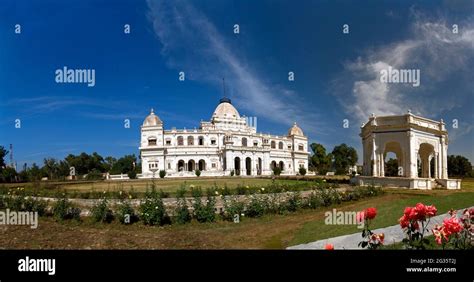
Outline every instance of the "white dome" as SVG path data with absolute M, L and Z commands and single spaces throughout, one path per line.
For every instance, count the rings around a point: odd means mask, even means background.
M 231 103 L 231 100 L 227 98 L 221 98 L 219 104 L 216 108 L 213 114 L 213 117 L 228 118 L 240 118 L 240 116 L 238 112 L 235 108 Z
M 153 126 L 162 125 L 162 122 L 158 116 L 154 114 L 154 112 L 152 108 L 150 114 L 146 117 L 143 123 L 143 126 Z
M 294 135 L 299 136 L 304 136 L 302 129 L 296 124 L 296 121 L 293 126 L 289 129 L 288 134 L 290 136 Z

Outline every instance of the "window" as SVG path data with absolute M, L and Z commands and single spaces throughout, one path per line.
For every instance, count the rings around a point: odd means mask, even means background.
M 168 163 L 168 169 L 171 169 L 171 163 Z
M 184 138 L 182 136 L 178 136 L 177 140 L 178 146 L 183 146 L 184 144 Z
M 198 139 L 198 145 L 203 146 L 204 144 L 204 137 L 203 136 L 199 136 Z
M 149 169 L 153 169 L 158 168 L 158 163 L 156 162 L 152 162 L 150 163 L 149 164 Z
M 276 144 L 275 141 L 271 141 L 271 148 L 274 149 L 276 148 Z
M 187 145 L 190 146 L 194 145 L 194 137 L 192 136 L 188 136 L 187 139 Z
M 288 145 L 288 150 L 291 150 L 292 148 L 292 146 L 290 145 Z
M 169 146 L 171 145 L 171 139 L 166 139 L 166 145 Z
M 214 139 L 211 139 L 211 145 L 216 145 L 216 139 L 212 138 Z
M 242 145 L 243 147 L 247 147 L 247 138 L 243 137 L 245 138 L 242 138 Z
M 299 144 L 298 147 L 299 151 L 304 151 L 304 146 L 301 144 Z
M 216 163 L 212 163 L 212 168 L 216 168 Z
M 258 146 L 258 141 L 254 141 L 253 146 L 256 147 Z
M 153 138 L 152 138 L 148 140 L 148 145 L 151 146 L 156 146 L 157 144 L 157 139 Z
M 282 151 L 283 147 L 283 142 L 279 142 L 279 149 L 281 149 Z

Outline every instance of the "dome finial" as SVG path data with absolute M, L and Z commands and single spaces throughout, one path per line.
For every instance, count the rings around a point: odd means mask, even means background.
M 154 110 L 155 109 L 151 108 L 151 112 L 149 113 L 154 114 Z

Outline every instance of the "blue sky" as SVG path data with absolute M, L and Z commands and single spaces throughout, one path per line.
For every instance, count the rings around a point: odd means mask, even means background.
M 404 114 L 409 109 L 416 114 L 446 122 L 450 137 L 449 154 L 463 154 L 474 162 L 474 9 L 472 1 L 294 1 L 287 0 L 196 1 L 95 1 L 7 0 L 0 3 L 0 145 L 14 144 L 14 157 L 20 168 L 24 163 L 41 162 L 46 157 L 62 158 L 70 153 L 97 152 L 104 156 L 138 155 L 139 127 L 152 107 L 168 128 L 198 128 L 200 120 L 208 120 L 222 95 L 222 76 L 226 79 L 227 93 L 241 114 L 258 117 L 258 131 L 284 135 L 294 121 L 299 123 L 311 142 L 323 143 L 329 151 L 337 144 L 346 143 L 360 150 L 359 126 L 371 115 Z M 421 87 L 380 83 L 375 74 L 383 66 L 421 70 Z M 55 70 L 63 67 L 96 70 L 96 86 L 88 87 L 84 84 L 59 84 L 55 82 Z M 349 24 L 349 34 L 342 34 L 342 24 Z M 186 81 L 178 81 L 179 71 L 185 71 Z M 124 24 L 131 25 L 131 34 L 124 34 Z M 452 34 L 452 24 L 460 26 L 458 34 Z M 287 81 L 290 70 L 295 73 L 295 81 Z M 131 128 L 124 128 L 125 118 L 131 119 Z M 15 34 L 15 24 L 21 24 L 21 34 Z M 234 24 L 239 24 L 240 34 L 234 34 Z M 21 119 L 21 128 L 15 128 L 15 119 Z M 349 128 L 343 128 L 343 119 L 349 119 Z M 453 118 L 458 120 L 459 128 L 452 128 Z

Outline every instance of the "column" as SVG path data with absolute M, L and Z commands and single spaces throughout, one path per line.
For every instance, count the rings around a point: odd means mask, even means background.
M 382 154 L 384 153 L 380 154 L 380 176 L 383 177 L 384 177 L 385 173 L 384 175 L 384 154 Z
M 438 173 L 438 153 L 435 152 L 434 155 L 434 176 L 435 180 L 437 178 L 439 178 Z
M 375 135 L 372 140 L 372 157 L 373 163 L 372 176 L 376 177 L 377 175 L 378 177 L 378 163 L 376 151 L 375 142 Z

